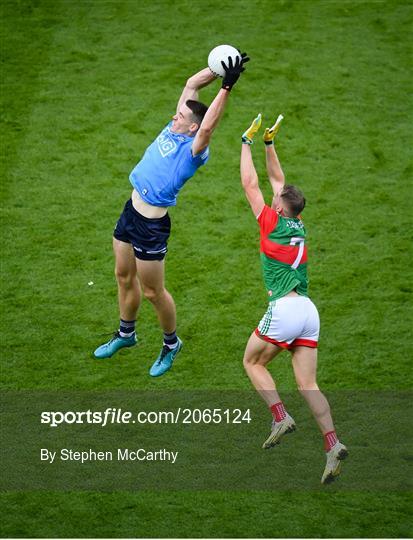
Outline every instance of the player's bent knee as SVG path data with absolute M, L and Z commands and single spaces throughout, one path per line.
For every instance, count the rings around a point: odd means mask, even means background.
M 251 359 L 250 357 L 244 356 L 243 361 L 243 366 L 246 371 L 250 368 L 252 364 Z
M 252 354 L 245 354 L 243 360 L 243 366 L 244 368 L 247 372 L 254 368 L 254 367 L 258 362 L 259 357 L 256 356 L 258 355 Z
M 135 286 L 136 278 L 136 273 L 121 269 L 121 268 L 116 267 L 114 272 L 118 284 L 123 287 L 126 288 L 131 288 Z
M 261 361 L 261 355 L 250 354 L 243 357 L 243 364 L 244 368 L 247 372 L 254 369 L 256 366 L 260 366 L 264 364 Z
M 163 288 L 158 289 L 156 288 L 144 287 L 143 292 L 144 295 L 146 299 L 153 303 L 155 303 L 160 300 L 163 296 L 166 290 Z

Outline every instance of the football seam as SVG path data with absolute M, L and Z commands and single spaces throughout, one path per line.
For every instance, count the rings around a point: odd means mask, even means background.
M 212 74 L 216 76 L 217 77 L 223 78 L 223 76 L 219 74 L 214 71 L 208 66 L 208 67 Z

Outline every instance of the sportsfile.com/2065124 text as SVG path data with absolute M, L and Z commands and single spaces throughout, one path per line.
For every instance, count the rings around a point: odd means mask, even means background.
M 42 411 L 40 415 L 40 422 L 51 427 L 56 427 L 62 424 L 96 424 L 102 427 L 115 424 L 238 424 L 251 422 L 251 413 L 250 409 L 228 408 L 224 409 L 218 408 L 185 408 L 179 407 L 173 410 L 165 411 L 140 411 L 136 413 L 129 411 L 125 411 L 120 408 L 110 407 L 102 411 L 94 411 L 90 410 L 82 411 Z

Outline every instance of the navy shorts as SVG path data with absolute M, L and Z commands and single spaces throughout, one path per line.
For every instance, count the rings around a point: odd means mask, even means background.
M 171 226 L 171 221 L 169 215 L 167 214 L 161 218 L 147 218 L 142 215 L 133 207 L 131 198 L 126 203 L 123 211 L 116 225 L 113 236 L 117 239 L 124 242 L 132 244 L 135 255 L 138 259 L 145 260 L 163 260 L 167 252 L 167 242 L 170 234 Z

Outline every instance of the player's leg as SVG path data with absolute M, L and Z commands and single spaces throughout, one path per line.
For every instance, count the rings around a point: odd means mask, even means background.
M 165 287 L 164 272 L 165 260 L 143 260 L 135 258 L 139 280 L 142 286 L 144 296 L 151 302 L 155 310 L 161 327 L 165 333 L 170 334 L 176 330 L 176 308 L 173 298 Z
M 134 251 L 131 244 L 113 238 L 113 249 L 115 257 L 115 275 L 118 287 L 118 298 L 120 318 L 126 321 L 131 321 L 136 320 L 136 316 L 141 302 L 141 295 L 140 286 L 137 278 L 137 274 Z
M 266 366 L 275 356 L 282 352 L 281 348 L 260 338 L 253 332 L 248 341 L 244 354 L 243 362 L 244 368 L 254 387 L 268 405 L 279 402 L 280 398 L 276 388 L 275 382 L 272 376 Z
M 269 407 L 273 417 L 270 435 L 264 443 L 262 448 L 269 448 L 279 443 L 284 434 L 294 431 L 295 427 L 294 421 L 286 411 L 278 393 L 276 389 L 275 381 L 267 368 L 267 364 L 284 349 L 259 337 L 253 332 L 250 337 L 245 350 L 243 361 L 244 367 L 252 383 L 257 391 Z
M 142 286 L 144 296 L 151 302 L 156 312 L 159 322 L 164 334 L 164 345 L 157 359 L 149 371 L 152 376 L 160 376 L 171 368 L 174 360 L 176 356 L 182 347 L 182 341 L 176 335 L 176 310 L 175 303 L 172 296 L 165 287 L 164 270 L 164 259 L 160 260 L 142 260 L 136 257 L 136 264 L 139 280 Z
M 126 242 L 113 238 L 113 249 L 115 257 L 115 272 L 118 288 L 118 298 L 120 318 L 119 330 L 114 335 L 111 340 L 97 348 L 94 354 L 96 358 L 109 358 L 121 348 L 135 345 L 137 341 L 135 331 L 135 325 L 137 312 L 140 304 L 141 298 L 140 287 L 137 278 L 136 271 L 135 258 L 132 245 Z
M 349 454 L 346 448 L 338 439 L 335 430 L 328 401 L 319 388 L 316 381 L 317 365 L 317 349 L 304 346 L 297 346 L 293 350 L 292 362 L 297 385 L 300 392 L 306 401 L 323 435 L 326 454 L 327 454 L 327 463 L 322 478 L 322 483 L 328 483 L 334 480 L 340 474 L 341 462 Z
M 299 391 L 306 401 L 312 412 L 323 434 L 334 431 L 334 427 L 328 402 L 319 389 L 316 381 L 317 363 L 317 348 L 313 348 L 302 346 L 298 346 L 293 349 L 292 359 L 292 363 L 295 377 Z

